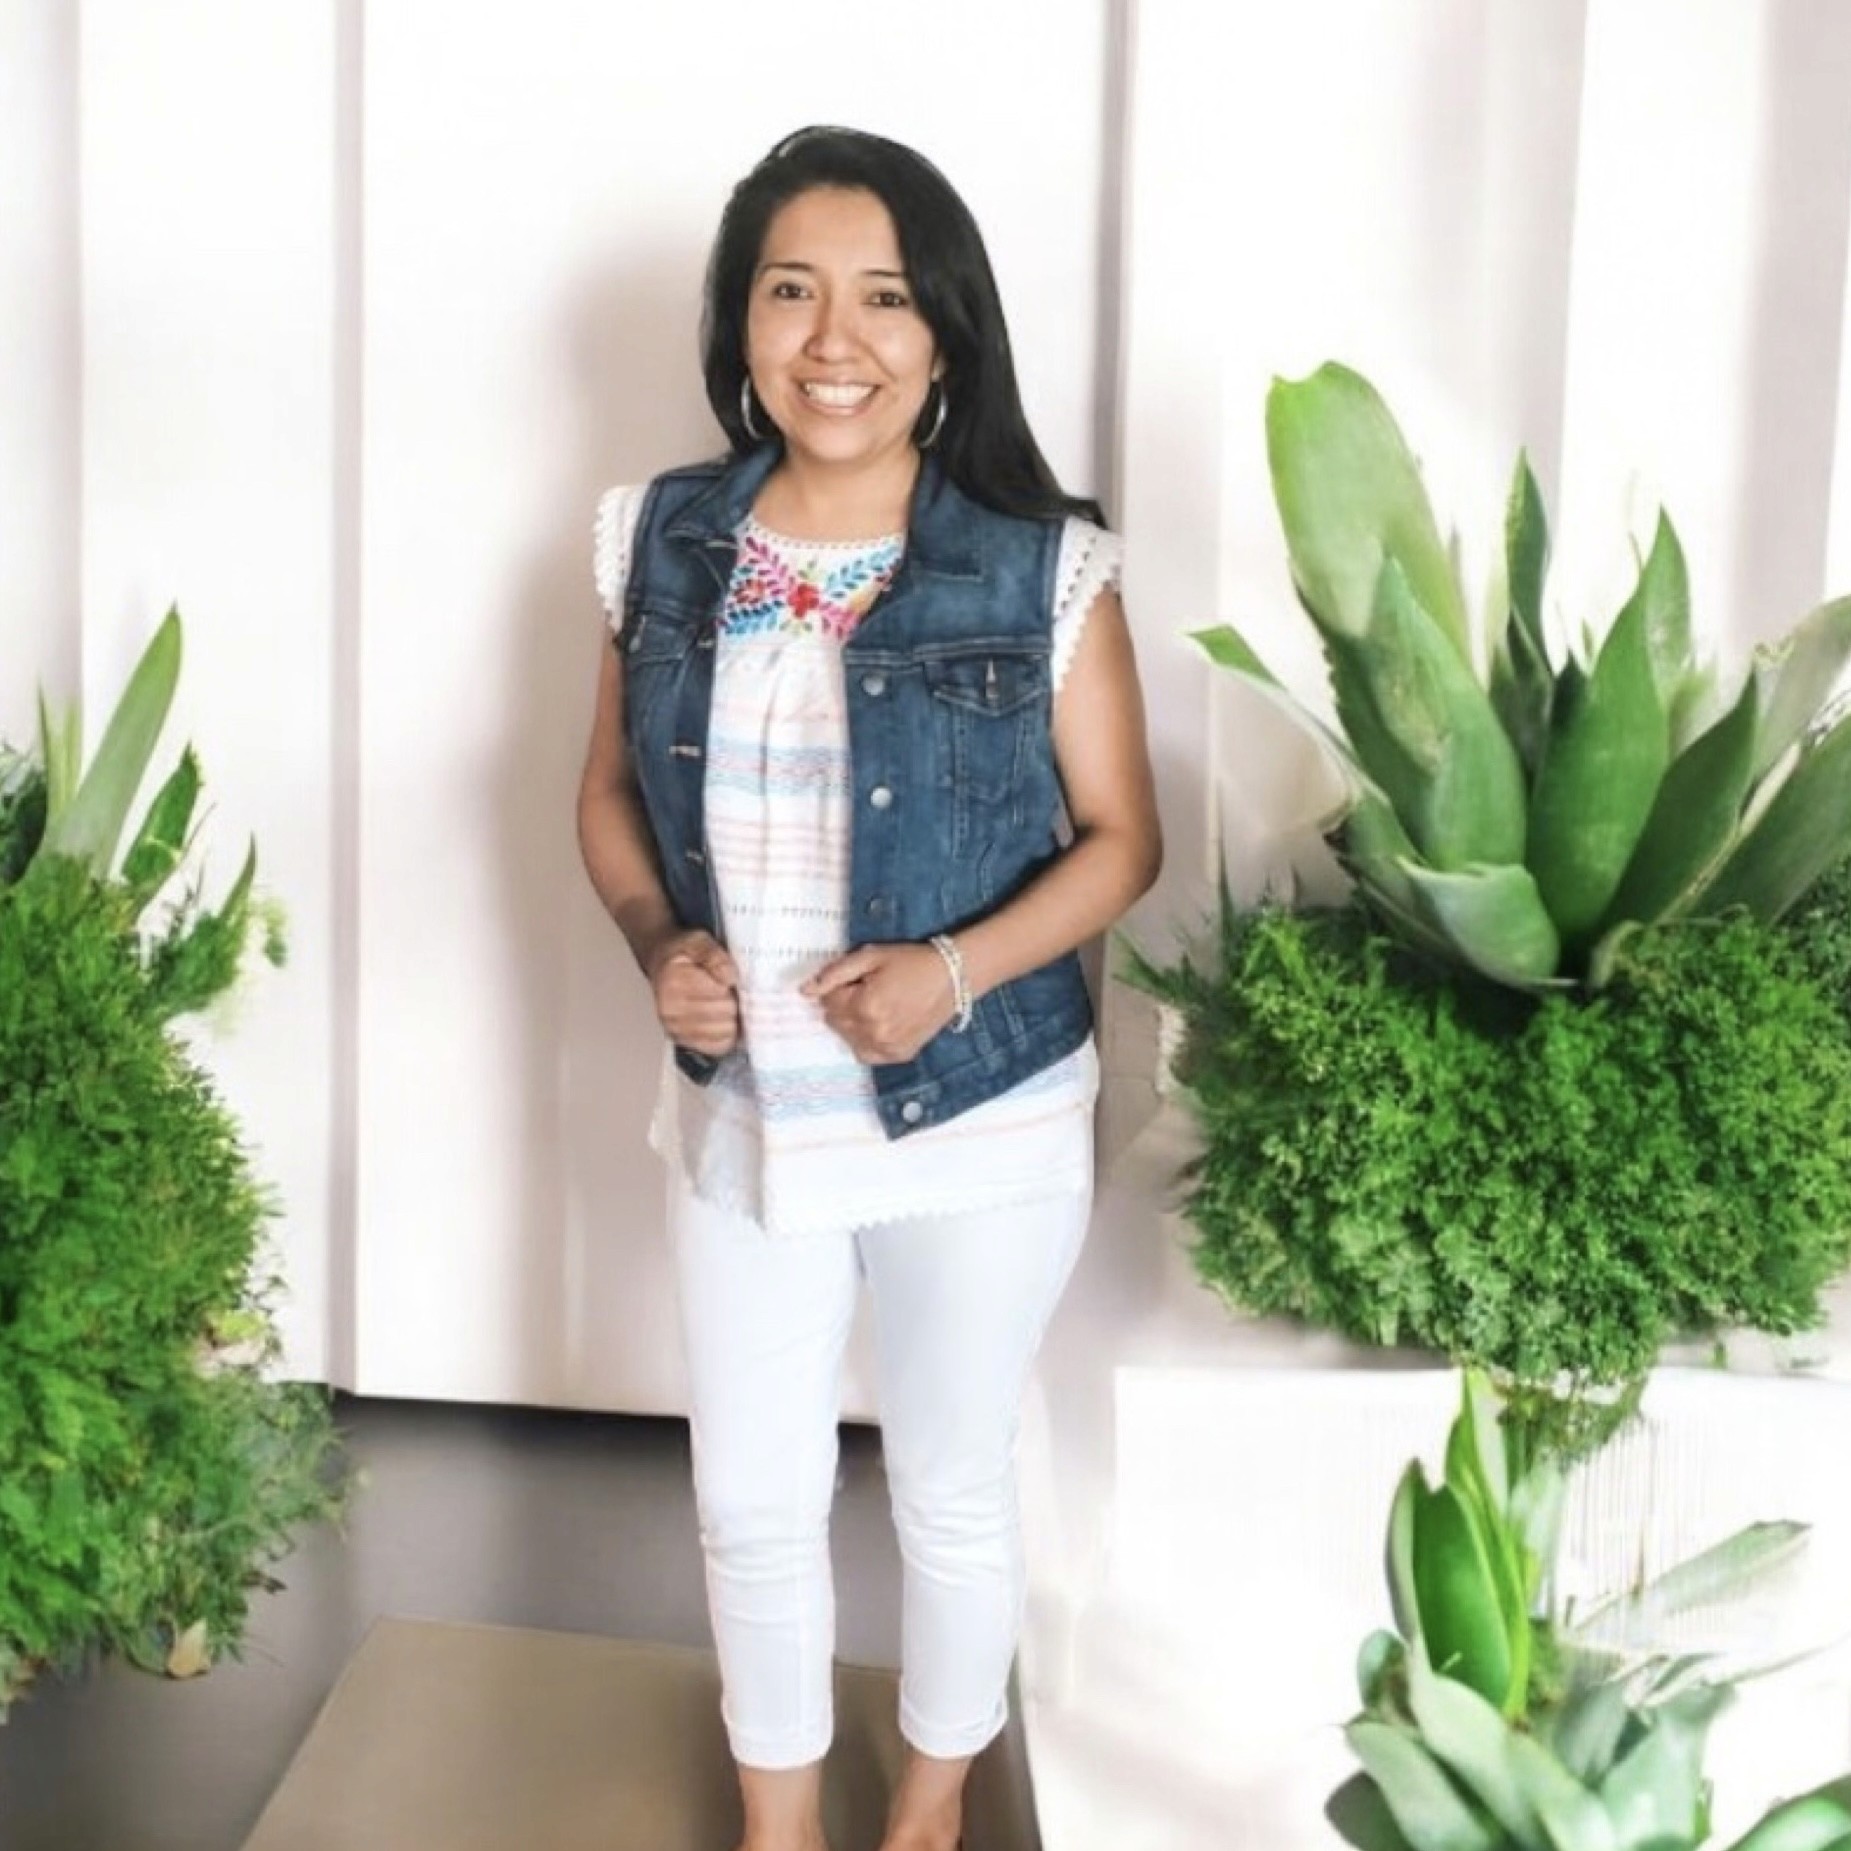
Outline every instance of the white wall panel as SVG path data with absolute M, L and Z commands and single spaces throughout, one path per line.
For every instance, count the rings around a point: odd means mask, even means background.
M 1827 0 L 1773 0 L 1758 6 L 1672 0 L 1592 0 L 1573 256 L 1563 495 L 1553 604 L 1567 625 L 1604 627 L 1631 585 L 1629 537 L 1645 545 L 1660 503 L 1668 508 L 1687 552 L 1699 629 L 1732 656 L 1792 623 L 1821 593 L 1846 259 L 1845 197 L 1851 178 L 1851 13 Z
M 292 943 L 289 972 L 252 981 L 231 1034 L 205 1049 L 285 1206 L 281 1258 L 293 1291 L 282 1312 L 292 1371 L 318 1377 L 325 1369 L 325 1280 L 329 1234 L 331 587 L 332 5 L 253 8 L 233 0 L 87 0 L 81 46 L 84 694 L 93 714 L 105 710 L 167 605 L 177 600 L 186 620 L 186 664 L 165 754 L 192 738 L 201 755 L 211 809 L 209 892 L 221 893 L 256 835 L 262 886 L 288 906 Z
M 1219 609 L 1298 690 L 1322 691 L 1322 659 L 1290 588 L 1265 458 L 1263 402 L 1273 377 L 1300 378 L 1328 358 L 1355 366 L 1381 389 L 1421 458 L 1441 525 L 1458 531 L 1468 600 L 1481 597 L 1517 450 L 1527 443 L 1546 479 L 1556 455 L 1583 19 L 1578 4 L 1538 8 L 1470 0 L 1313 0 L 1292 9 L 1239 11 L 1218 52 L 1230 126 L 1226 165 L 1195 180 L 1197 215 L 1216 223 L 1239 255 L 1220 328 L 1224 474 Z M 1251 694 L 1232 688 L 1217 693 L 1219 810 L 1239 890 L 1252 893 L 1286 869 L 1322 866 L 1314 830 L 1335 792 L 1311 750 Z
M 572 837 L 572 801 L 601 641 L 589 580 L 589 519 L 599 489 L 714 450 L 695 352 L 700 273 L 727 189 L 778 136 L 812 117 L 843 118 L 916 144 L 942 164 L 984 224 L 1010 311 L 1029 410 L 1056 467 L 1081 486 L 1094 476 L 1104 4 L 1069 8 L 1057 34 L 1034 6 L 960 3 L 869 19 L 847 0 L 651 11 L 567 2 L 473 11 L 406 0 L 365 10 L 365 376 L 360 915 L 358 1385 L 370 1391 L 667 1408 L 681 1400 L 656 1163 L 643 1144 L 660 1043 L 641 985 L 585 883 Z
M 58 701 L 77 696 L 80 387 L 78 311 L 77 92 L 77 14 L 64 0 L 7 0 L 0 8 L 0 299 L 0 740 L 25 750 L 36 734 L 35 692 L 41 684 Z

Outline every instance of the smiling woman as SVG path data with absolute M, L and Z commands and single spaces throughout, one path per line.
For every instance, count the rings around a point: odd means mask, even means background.
M 969 1759 L 999 1732 L 1022 1592 L 1011 1461 L 1020 1394 L 1089 1218 L 1097 1064 L 1077 947 L 1113 922 L 1156 876 L 1159 844 L 1140 698 L 1117 587 L 1118 543 L 1052 476 L 1024 420 L 995 282 L 974 220 L 936 168 L 898 144 L 843 130 L 806 130 L 780 144 L 734 191 L 709 265 L 704 337 L 705 384 L 732 454 L 607 495 L 598 512 L 596 578 L 611 627 L 578 812 L 587 871 L 646 975 L 672 1052 L 652 1141 L 668 1161 L 709 1588 L 750 1851 L 812 1851 L 821 1844 L 818 1768 L 831 1734 L 832 1601 L 827 1540 L 842 1351 L 860 1278 L 874 1295 L 886 1456 L 907 1582 L 901 1724 L 911 1752 L 893 1807 L 885 1851 L 952 1851 Z

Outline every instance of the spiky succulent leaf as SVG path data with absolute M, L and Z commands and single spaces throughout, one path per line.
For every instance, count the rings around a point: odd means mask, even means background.
M 1522 865 L 1474 866 L 1447 873 L 1404 863 L 1402 875 L 1416 895 L 1426 917 L 1463 963 L 1500 984 L 1523 988 L 1549 983 L 1555 976 L 1561 952 L 1561 942 L 1532 875 Z
M 1553 1851 L 1534 1800 L 1511 1766 L 1508 1746 L 1513 1731 L 1500 1713 L 1472 1688 L 1436 1671 L 1424 1650 L 1417 1647 L 1408 1654 L 1409 1705 L 1424 1745 L 1488 1811 L 1520 1851 Z
M 1416 1507 L 1428 1490 L 1423 1469 L 1417 1460 L 1405 1469 L 1392 1502 L 1386 1540 L 1385 1559 L 1392 1611 L 1401 1637 L 1411 1643 L 1420 1638 L 1419 1595 L 1414 1570 Z
M 1583 1786 L 1545 1746 L 1531 1736 L 1512 1730 L 1506 1737 L 1506 1755 L 1510 1769 L 1538 1815 L 1550 1843 L 1560 1851 L 1626 1851 L 1600 1798 Z
M 1347 367 L 1330 362 L 1300 382 L 1274 381 L 1268 395 L 1265 420 L 1271 478 L 1296 581 L 1309 611 L 1324 633 L 1360 637 L 1370 626 L 1384 562 L 1397 561 L 1419 602 L 1430 612 L 1461 663 L 1470 659 L 1465 608 L 1417 466 L 1395 421 L 1374 386 Z
M 1375 1784 L 1399 1832 L 1416 1851 L 1496 1851 L 1503 1840 L 1495 1824 L 1458 1786 L 1416 1737 L 1399 1727 L 1361 1718 L 1346 1727 L 1345 1738 Z
M 1669 759 L 1669 738 L 1664 704 L 1655 677 L 1648 632 L 1649 602 L 1636 596 L 1617 619 L 1586 679 L 1568 676 L 1558 693 L 1550 735 L 1531 798 L 1528 861 L 1544 901 L 1566 944 L 1587 942 L 1614 897 L 1652 808 Z
M 1796 764 L 1758 820 L 1749 828 L 1702 895 L 1702 911 L 1711 915 L 1739 905 L 1764 921 L 1778 918 L 1851 849 L 1851 713 L 1803 745 Z
M 46 778 L 46 805 L 48 822 L 62 814 L 68 807 L 81 779 L 82 767 L 82 728 L 80 708 L 74 705 L 61 713 L 50 705 L 41 690 L 38 700 L 40 756 Z
M 1504 1607 L 1491 1561 L 1491 1547 L 1472 1506 L 1445 1483 L 1415 1501 L 1413 1566 L 1422 1640 L 1433 1667 L 1501 1708 L 1507 1704 L 1513 1685 L 1513 1651 Z
M 1851 1851 L 1851 1775 L 1774 1807 L 1733 1847 L 1731 1851 Z
M 181 626 L 177 610 L 170 610 L 143 653 L 109 721 L 95 755 L 68 804 L 49 820 L 41 853 L 86 861 L 99 875 L 109 874 L 126 817 L 142 782 L 171 704 L 181 665 Z
M 1450 940 L 1432 924 L 1408 870 L 1423 864 L 1387 799 L 1372 787 L 1365 790 L 1328 840 L 1342 865 L 1355 881 L 1363 895 L 1392 925 L 1399 939 L 1452 961 L 1457 954 Z
M 1509 1500 L 1509 1465 L 1497 1397 L 1483 1371 L 1468 1368 L 1462 1372 L 1460 1410 L 1449 1433 L 1446 1472 L 1447 1482 L 1462 1492 L 1471 1489 L 1481 1494 L 1491 1512 L 1501 1517 Z
M 1385 1703 L 1394 1681 L 1402 1672 L 1405 1662 L 1405 1644 L 1398 1635 L 1384 1629 L 1378 1629 L 1367 1636 L 1358 1654 L 1357 1675 L 1360 1702 L 1365 1710 L 1376 1711 Z
M 1440 870 L 1522 861 L 1525 826 L 1525 792 L 1522 768 L 1484 690 L 1421 601 L 1399 563 L 1391 558 L 1382 569 L 1368 626 L 1361 636 L 1331 635 L 1325 640 L 1338 713 L 1359 764 L 1390 801 L 1424 861 Z
M 1549 548 L 1547 521 L 1539 489 L 1525 453 L 1519 456 L 1506 513 L 1505 556 L 1508 608 L 1502 634 L 1494 640 L 1490 688 L 1492 702 L 1527 771 L 1534 772 L 1546 740 L 1554 682 L 1543 621 L 1542 598 Z
M 1351 801 L 1369 788 L 1369 781 L 1346 741 L 1327 726 L 1288 689 L 1266 665 L 1238 631 L 1231 626 L 1223 625 L 1191 633 L 1192 638 L 1217 665 L 1229 671 L 1289 718 L 1315 742 L 1342 779 Z
M 1674 1619 L 1697 1608 L 1738 1599 L 1792 1563 L 1806 1545 L 1810 1526 L 1791 1520 L 1753 1522 L 1636 1588 L 1602 1602 L 1567 1630 L 1571 1638 L 1631 1649 L 1650 1649 Z
M 1637 609 L 1641 617 L 1648 654 L 1662 709 L 1668 716 L 1693 672 L 1688 574 L 1684 555 L 1671 522 L 1661 511 L 1650 550 L 1642 566 L 1631 598 L 1621 614 Z
M 1562 1514 L 1566 1506 L 1567 1475 L 1558 1460 L 1547 1455 L 1531 1459 L 1513 1482 L 1508 1511 L 1512 1527 L 1522 1541 L 1526 1559 L 1526 1598 L 1533 1603 L 1539 1591 L 1544 1565 L 1555 1561 Z
M 123 859 L 122 878 L 133 894 L 138 909 L 156 894 L 185 856 L 194 811 L 201 787 L 199 765 L 190 745 L 155 797 Z
M 1647 1731 L 1599 1781 L 1600 1801 L 1627 1845 L 1699 1844 L 1707 1834 L 1708 1820 L 1704 1795 L 1703 1756 L 1710 1723 L 1731 1698 L 1728 1689 L 1708 1687 L 1692 1691 L 1651 1711 Z
M 1367 1773 L 1360 1770 L 1334 1792 L 1324 1806 L 1326 1819 L 1338 1836 L 1357 1851 L 1419 1851 L 1399 1829 L 1377 1785 Z
M 1703 881 L 1726 857 L 1747 799 L 1757 747 L 1761 694 L 1756 679 L 1750 675 L 1729 714 L 1681 753 L 1667 770 L 1651 812 L 1601 927 L 1605 932 L 1624 919 L 1650 923 L 1700 900 Z
M 1613 1765 L 1633 1714 L 1627 1703 L 1623 1684 L 1608 1680 L 1572 1694 L 1545 1724 L 1548 1744 L 1567 1769 L 1585 1784 L 1597 1785 Z
M 1842 598 L 1817 607 L 1783 638 L 1756 649 L 1750 674 L 1761 690 L 1761 728 L 1751 775 L 1757 780 L 1766 775 L 1789 746 L 1801 739 L 1835 686 L 1851 654 L 1851 598 Z
M 1721 671 L 1713 661 L 1695 664 L 1675 696 L 1670 709 L 1671 750 L 1675 758 L 1717 723 L 1731 703 L 1723 693 Z

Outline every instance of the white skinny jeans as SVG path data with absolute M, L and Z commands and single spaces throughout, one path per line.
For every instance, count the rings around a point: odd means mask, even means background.
M 910 1745 L 935 1758 L 974 1755 L 1006 1721 L 1006 1684 L 1020 1623 L 1024 1576 L 1013 1467 L 1019 1407 L 1035 1353 L 1083 1241 L 1091 1197 L 1078 1193 L 1000 1210 L 894 1221 L 832 1236 L 771 1239 L 752 1220 L 700 1201 L 677 1175 L 670 1210 L 690 1379 L 695 1480 L 726 1723 L 735 1760 L 764 1770 L 799 1767 L 821 1758 L 831 1741 L 834 1611 L 827 1528 L 835 1480 L 841 1368 L 860 1278 L 873 1293 L 884 1457 L 904 1567 L 900 1728 Z

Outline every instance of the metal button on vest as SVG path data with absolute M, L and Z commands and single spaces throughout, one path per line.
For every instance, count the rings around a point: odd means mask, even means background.
M 902 1106 L 900 1115 L 904 1122 L 911 1124 L 916 1124 L 924 1117 L 924 1107 L 918 1100 L 909 1100 Z
M 869 795 L 869 803 L 877 810 L 885 810 L 891 807 L 894 800 L 893 792 L 887 787 L 883 785 L 874 788 Z
M 887 683 L 884 675 L 877 673 L 870 673 L 863 677 L 860 684 L 863 692 L 871 697 L 880 697 L 886 690 Z

